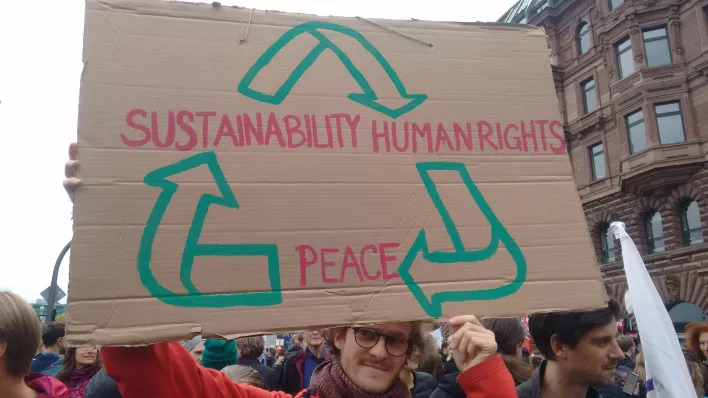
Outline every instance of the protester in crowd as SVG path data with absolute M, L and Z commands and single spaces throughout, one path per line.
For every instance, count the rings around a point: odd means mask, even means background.
M 444 375 L 453 374 L 459 373 L 459 369 L 458 369 L 454 360 L 453 360 L 451 351 L 448 348 L 447 350 L 443 350 L 443 352 L 447 352 L 446 356 L 443 359 L 443 363 Z M 447 342 L 443 342 L 444 345 Z
M 89 382 L 84 393 L 84 398 L 121 398 L 121 395 L 117 385 L 114 380 L 107 375 L 105 369 L 101 369 Z
M 525 333 L 520 318 L 488 318 L 483 321 L 483 325 L 494 333 L 498 347 L 498 351 L 502 356 L 506 365 L 517 385 L 527 381 L 531 377 L 532 369 L 528 363 L 522 361 L 523 350 L 522 350 L 525 337 Z
M 228 366 L 238 364 L 238 352 L 235 340 L 222 340 L 208 339 L 204 341 L 204 350 L 202 354 L 201 364 L 205 367 L 219 371 Z
M 440 351 L 440 355 L 441 359 L 443 362 L 443 364 L 448 362 L 450 352 L 448 348 L 448 342 L 446 341 L 442 341 Z
M 286 352 L 284 348 L 280 347 L 278 347 L 276 353 L 276 360 L 274 365 L 274 369 L 278 372 L 280 372 L 280 367 L 282 367 L 284 362 L 286 358 Z
M 276 349 L 274 346 L 270 346 L 272 347 L 269 347 L 266 354 L 266 358 L 268 366 L 272 368 L 275 364 L 277 353 Z
M 435 380 L 437 385 L 443 375 L 443 365 L 442 360 L 440 354 L 436 350 L 430 349 L 425 349 L 421 354 L 418 363 L 418 370 L 425 373 L 430 374 Z
M 376 397 L 397 398 L 410 398 L 410 392 L 398 376 L 411 352 L 421 347 L 421 330 L 416 322 L 403 322 L 361 328 L 343 327 L 334 329 L 331 333 L 328 359 L 318 368 L 308 389 L 299 392 L 298 397 L 331 398 L 343 397 L 370 398 Z M 287 394 L 280 392 L 269 392 L 243 384 L 234 384 L 226 374 L 201 367 L 192 360 L 184 347 L 176 343 L 162 343 L 140 347 L 104 347 L 101 351 L 108 374 L 115 379 L 125 397 L 147 397 L 168 396 L 172 398 L 190 397 L 287 398 Z M 513 381 L 496 352 L 497 346 L 492 332 L 486 330 L 474 316 L 463 316 L 450 319 L 455 331 L 450 343 L 454 358 L 462 372 L 458 380 L 468 398 L 494 397 L 499 398 L 516 398 Z
M 73 398 L 83 398 L 85 390 L 92 377 L 95 376 L 102 366 L 98 350 L 95 346 L 86 346 L 84 347 L 71 347 L 66 350 L 63 360 L 62 367 L 56 375 L 56 378 L 67 386 L 69 390 L 69 396 Z
M 708 322 L 702 322 L 698 323 L 691 323 L 686 326 L 685 330 L 686 344 L 688 348 L 699 356 L 704 364 L 708 364 Z
M 286 351 L 286 355 L 293 352 L 298 351 L 302 351 L 305 349 L 303 348 L 304 342 L 304 334 L 302 333 L 296 333 L 291 339 L 291 344 L 290 348 Z
M 636 355 L 635 360 L 635 364 L 634 373 L 637 374 L 642 381 L 646 382 L 646 370 L 643 352 L 642 354 L 641 352 Z
M 617 365 L 627 367 L 633 370 L 636 365 L 634 359 L 636 355 L 635 350 L 635 346 L 634 342 L 632 338 L 628 336 L 623 335 L 617 337 L 617 343 L 624 353 L 624 358 L 618 361 Z
M 257 358 L 263 353 L 265 342 L 263 336 L 253 336 L 251 337 L 245 337 L 237 339 L 237 344 L 239 356 L 238 361 L 238 365 L 246 366 L 258 372 L 266 389 L 271 391 L 280 390 L 277 381 L 278 377 L 276 372 L 268 366 L 261 363 Z
M 579 398 L 584 397 L 602 397 L 592 385 L 614 385 L 616 362 L 625 357 L 615 339 L 617 333 L 616 320 L 619 310 L 615 302 L 611 301 L 607 308 L 585 312 L 562 312 L 534 314 L 529 317 L 529 328 L 534 342 L 546 359 L 533 373 L 530 379 L 517 387 L 519 398 L 548 397 Z
M 204 350 L 204 341 L 201 336 L 196 336 L 182 343 L 185 348 L 189 351 L 196 363 L 201 363 L 202 357 Z
M 54 378 L 37 373 L 29 373 L 32 360 L 40 345 L 42 331 L 37 315 L 31 307 L 20 297 L 14 293 L 0 291 L 0 397 L 23 397 L 68 398 L 68 390 L 64 384 Z
M 704 365 L 703 362 L 698 354 L 689 349 L 684 349 L 684 358 L 686 362 L 691 379 L 697 395 L 697 397 L 704 398 L 708 389 L 708 371 Z
M 326 353 L 325 340 L 322 330 L 303 332 L 303 340 L 307 347 L 304 351 L 293 351 L 286 354 L 282 365 L 276 365 L 276 369 L 278 376 L 278 384 L 282 390 L 290 394 L 295 394 L 309 387 L 311 378 L 314 371 L 317 366 L 324 362 Z
M 239 365 L 230 365 L 221 370 L 226 374 L 233 382 L 247 384 L 261 389 L 270 390 L 265 383 L 259 372 L 249 366 Z
M 422 350 L 414 349 L 407 359 L 399 375 L 399 377 L 406 385 L 410 391 L 411 398 L 429 398 L 437 386 L 437 381 L 432 375 L 422 372 L 417 371 L 419 367 L 419 361 L 421 354 L 429 349 L 423 348 Z
M 34 357 L 30 369 L 31 372 L 41 372 L 47 369 L 56 363 L 60 363 L 62 359 L 61 357 L 64 353 L 63 339 L 65 334 L 65 325 L 60 322 L 50 322 L 42 329 L 42 341 L 41 352 Z

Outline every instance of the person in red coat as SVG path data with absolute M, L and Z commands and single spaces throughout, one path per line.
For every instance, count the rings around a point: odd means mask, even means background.
M 364 328 L 344 327 L 332 330 L 330 336 L 332 344 L 331 355 L 315 372 L 310 387 L 295 396 L 301 398 L 338 398 L 342 397 L 367 398 L 371 397 L 392 398 L 409 398 L 411 393 L 398 376 L 408 356 L 420 343 L 421 334 L 418 323 L 404 322 L 373 326 Z M 134 397 L 209 398 L 213 397 L 250 398 L 287 398 L 293 396 L 282 392 L 270 392 L 251 386 L 232 382 L 226 374 L 205 368 L 195 363 L 186 349 L 178 343 L 162 343 L 141 347 L 105 347 L 100 350 L 108 375 L 114 379 L 124 397 Z M 493 333 L 485 329 L 474 316 L 462 316 L 449 320 L 456 330 L 451 339 L 450 346 L 461 373 L 458 382 L 468 398 L 494 397 L 499 398 L 516 398 L 514 381 L 496 352 L 497 348 Z
M 10 292 L 0 291 L 0 397 L 6 398 L 68 398 L 68 389 L 63 383 L 49 376 L 29 372 L 32 360 L 40 346 L 41 336 L 41 327 L 35 311 L 20 297 Z

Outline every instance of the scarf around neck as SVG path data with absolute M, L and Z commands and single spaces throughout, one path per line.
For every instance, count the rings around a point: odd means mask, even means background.
M 80 369 L 74 369 L 65 383 L 69 390 L 68 398 L 83 398 L 85 390 L 92 377 L 96 375 L 100 367 L 96 365 L 93 365 L 88 367 Z
M 331 355 L 321 365 L 316 368 L 313 374 L 310 385 L 310 393 L 318 395 L 323 398 L 410 398 L 410 392 L 406 385 L 396 376 L 393 386 L 387 392 L 378 394 L 366 392 L 352 382 L 345 373 L 338 357 Z

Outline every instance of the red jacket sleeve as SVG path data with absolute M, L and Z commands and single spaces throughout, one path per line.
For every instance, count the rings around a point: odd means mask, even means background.
M 246 398 L 293 398 L 282 392 L 270 392 L 244 384 L 237 384 L 231 381 L 225 373 L 205 368 L 196 363 L 186 349 L 180 343 L 161 343 L 143 347 L 105 347 L 101 349 L 101 356 L 108 375 L 115 380 L 123 397 L 140 398 L 164 397 L 179 398 L 209 398 L 213 397 Z
M 468 398 L 483 398 L 487 397 L 502 398 L 517 398 L 514 381 L 511 375 L 508 371 L 501 356 L 497 355 L 474 366 L 461 373 L 457 379 L 458 383 L 464 391 Z

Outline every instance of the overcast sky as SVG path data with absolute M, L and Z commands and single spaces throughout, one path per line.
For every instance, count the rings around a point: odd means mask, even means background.
M 0 196 L 3 225 L 0 247 L 3 251 L 0 264 L 0 290 L 12 290 L 32 302 L 50 285 L 53 267 L 58 254 L 71 237 L 71 205 L 62 187 L 63 169 L 69 143 L 75 141 L 81 59 L 84 0 L 35 0 L 30 2 L 16 1 L 0 1 L 0 132 L 5 150 L 3 156 L 5 182 Z M 244 0 L 240 1 L 221 1 L 226 5 L 324 15 L 357 16 L 375 18 L 449 20 L 462 21 L 496 21 L 516 0 L 472 1 L 444 0 L 414 2 L 398 0 Z M 59 286 L 67 292 L 69 264 L 67 255 L 59 274 Z

